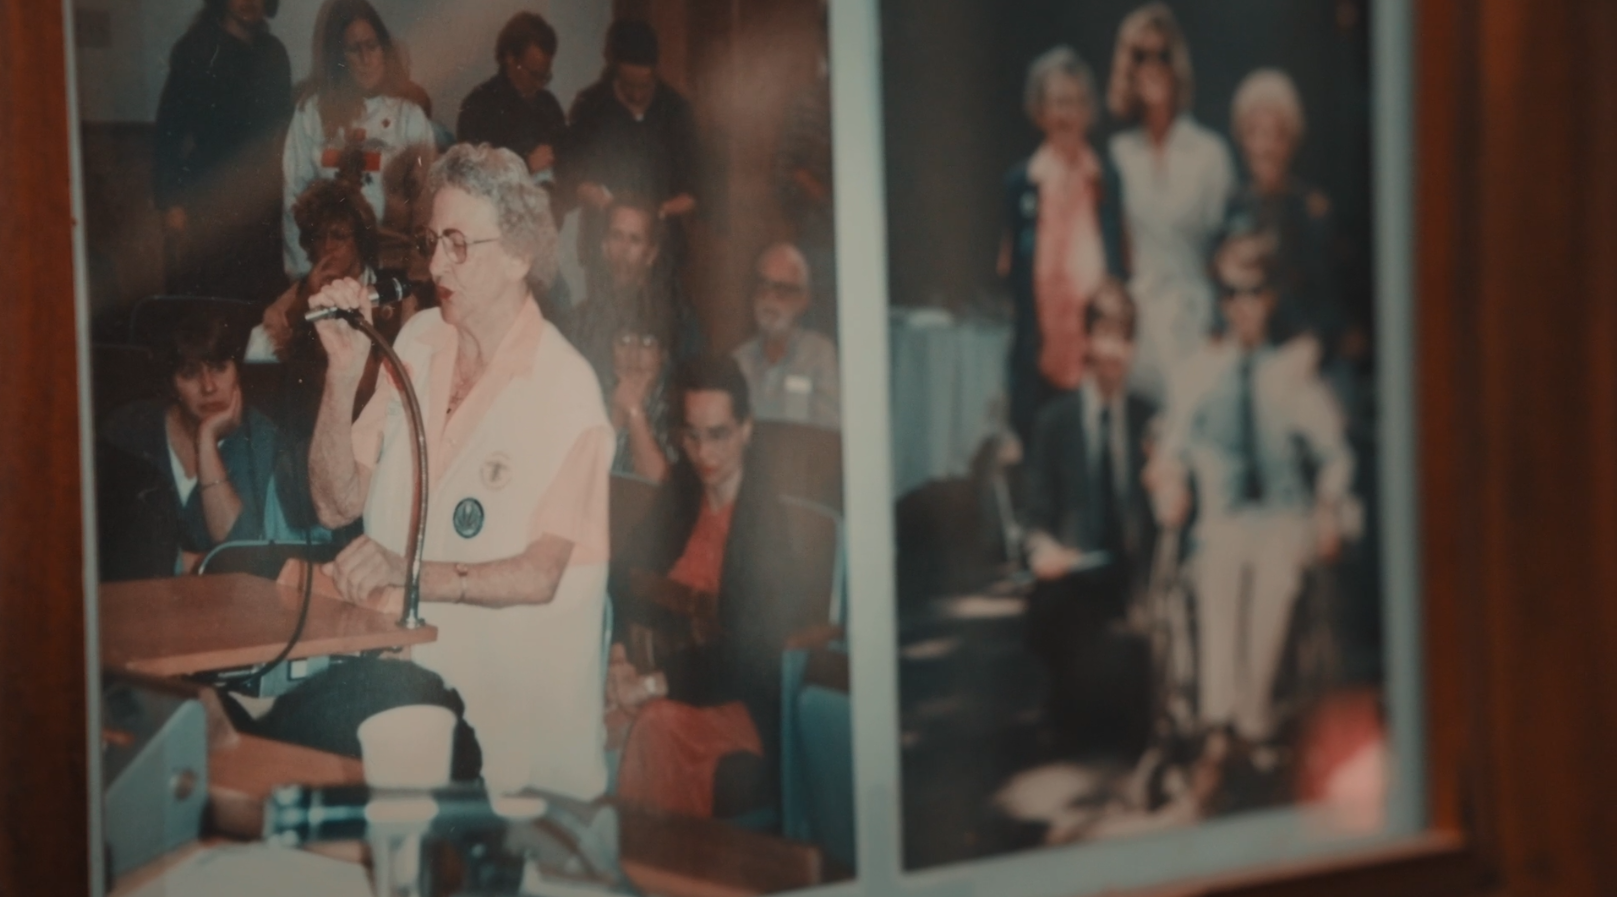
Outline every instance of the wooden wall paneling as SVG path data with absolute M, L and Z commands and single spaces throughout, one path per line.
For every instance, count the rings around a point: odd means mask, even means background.
M 1611 720 L 1614 672 L 1606 655 L 1617 636 L 1610 613 L 1597 608 L 1614 597 L 1597 591 L 1617 530 L 1603 529 L 1595 472 L 1617 460 L 1600 452 L 1599 396 L 1611 393 L 1593 357 L 1611 352 L 1585 336 L 1614 297 L 1589 291 L 1592 270 L 1613 263 L 1592 251 L 1600 235 L 1590 230 L 1590 170 L 1615 161 L 1592 153 L 1602 98 L 1617 88 L 1595 78 L 1598 55 L 1582 52 L 1594 31 L 1602 0 L 1550 3 L 1509 0 L 1480 5 L 1478 86 L 1481 104 L 1474 243 L 1466 254 L 1476 269 L 1477 370 L 1469 387 L 1482 395 L 1476 431 L 1490 450 L 1474 488 L 1482 496 L 1483 538 L 1473 549 L 1487 580 L 1476 600 L 1488 613 L 1488 690 L 1500 869 L 1505 881 L 1521 893 L 1598 894 L 1616 887 L 1606 849 L 1591 849 L 1612 837 Z
M 88 887 L 84 634 L 78 394 L 68 133 L 62 7 L 49 1 L 0 3 L 0 195 L 0 260 L 4 260 L 6 297 L 0 304 L 0 438 L 0 895 L 76 893 Z

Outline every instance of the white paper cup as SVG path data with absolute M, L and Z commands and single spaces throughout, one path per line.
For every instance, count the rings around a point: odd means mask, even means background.
M 456 718 L 450 710 L 437 705 L 406 705 L 375 714 L 362 722 L 358 729 L 366 783 L 372 787 L 405 788 L 435 788 L 447 785 L 450 779 L 451 757 Z

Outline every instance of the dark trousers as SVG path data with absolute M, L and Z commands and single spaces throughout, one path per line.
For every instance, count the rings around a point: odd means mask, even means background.
M 1129 584 L 1121 565 L 1112 566 L 1038 584 L 1031 595 L 1027 619 L 1030 647 L 1046 665 L 1050 677 L 1045 713 L 1057 755 L 1065 757 L 1108 757 L 1130 762 L 1144 750 L 1150 734 L 1152 692 L 1149 644 L 1141 637 L 1122 629 Z

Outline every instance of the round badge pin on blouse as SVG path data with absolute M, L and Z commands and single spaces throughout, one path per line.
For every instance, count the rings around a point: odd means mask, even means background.
M 482 530 L 485 519 L 484 508 L 477 499 L 469 497 L 460 501 L 455 508 L 452 520 L 456 533 L 463 538 L 470 539 L 478 535 Z

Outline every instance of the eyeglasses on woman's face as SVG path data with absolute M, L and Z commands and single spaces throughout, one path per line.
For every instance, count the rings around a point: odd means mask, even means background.
M 431 261 L 439 244 L 444 245 L 452 262 L 457 265 L 466 263 L 470 247 L 499 241 L 500 237 L 494 237 L 479 239 L 468 239 L 464 233 L 454 229 L 447 229 L 440 234 L 428 228 L 422 228 L 417 231 L 414 240 L 415 249 L 423 258 Z
M 655 348 L 660 344 L 656 335 L 648 333 L 638 333 L 627 331 L 616 334 L 616 345 L 625 348 L 643 348 L 648 349 Z

